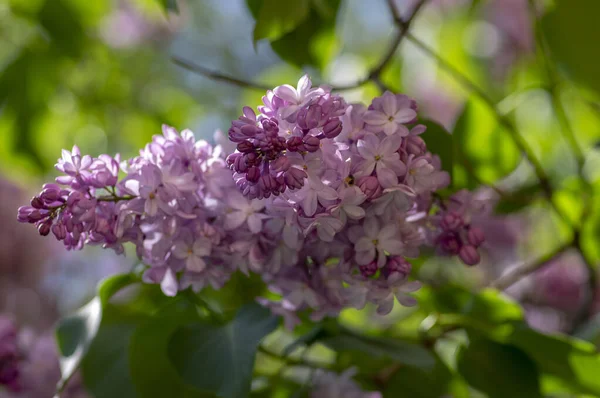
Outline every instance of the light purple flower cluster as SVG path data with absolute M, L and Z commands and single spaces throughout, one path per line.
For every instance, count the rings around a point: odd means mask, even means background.
M 435 244 L 440 254 L 447 255 L 458 255 L 463 262 L 468 265 L 475 265 L 479 263 L 481 258 L 478 249 L 485 241 L 485 236 L 483 230 L 479 227 L 471 225 L 471 218 L 475 215 L 479 214 L 484 211 L 483 207 L 487 205 L 486 202 L 478 201 L 469 191 L 461 190 L 453 195 L 446 201 L 439 201 L 440 211 L 433 217 L 431 221 L 436 227 L 430 233 L 430 238 Z
M 191 286 L 196 292 L 208 284 L 217 289 L 223 286 L 234 271 L 259 273 L 272 291 L 280 295 L 280 301 L 260 300 L 285 319 L 290 328 L 297 322 L 296 311 L 310 309 L 313 319 L 336 315 L 346 307 L 363 308 L 367 302 L 375 304 L 380 314 L 390 313 L 396 299 L 405 306 L 416 302 L 408 293 L 418 290 L 419 282 L 409 281 L 411 265 L 407 258 L 418 256 L 421 245 L 438 244 L 446 254 L 458 254 L 466 263 L 474 264 L 478 253 L 471 250 L 481 244 L 484 235 L 468 225 L 467 214 L 449 205 L 434 215 L 434 192 L 450 183 L 448 174 L 441 170 L 439 158 L 429 152 L 421 136 L 426 126 L 416 124 L 416 103 L 410 98 L 388 92 L 372 100 L 372 105 L 349 104 L 325 87 L 313 88 L 307 75 L 294 88 L 284 84 L 267 93 L 257 113 L 245 106 L 242 117 L 234 121 L 227 135 L 237 148 L 228 155 L 223 137 L 216 147 L 195 139 L 193 133 L 167 127 L 135 157 L 119 165 L 126 176 L 118 180 L 119 158 L 81 156 L 77 148 L 64 153 L 56 167 L 65 174 L 56 180 L 60 185 L 48 184 L 28 205 L 19 209 L 19 221 L 35 223 L 43 236 L 51 232 L 69 248 L 80 248 L 85 244 L 99 244 L 121 253 L 126 242 L 135 244 L 138 257 L 148 266 L 143 280 L 160 284 L 165 294 L 172 295 Z M 454 211 L 462 221 L 453 220 Z
M 59 358 L 55 341 L 52 334 L 37 335 L 31 330 L 24 328 L 18 329 L 12 319 L 0 314 L 0 398 L 36 398 L 50 396 L 55 391 L 56 385 L 60 378 Z M 79 372 L 69 382 L 68 386 L 61 392 L 61 397 L 76 398 L 85 398 L 89 397 L 82 385 Z
M 361 388 L 352 378 L 356 374 L 356 369 L 349 369 L 339 375 L 334 373 L 321 370 L 318 370 L 315 374 L 312 381 L 313 385 L 310 397 L 313 398 L 382 398 L 381 392 L 364 392 Z

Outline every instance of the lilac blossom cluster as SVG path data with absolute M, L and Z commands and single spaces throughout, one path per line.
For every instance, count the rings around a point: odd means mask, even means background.
M 421 134 L 427 129 L 417 122 L 416 102 L 408 97 L 387 92 L 373 100 L 369 106 L 348 103 L 325 87 L 314 88 L 306 75 L 295 88 L 286 84 L 266 93 L 257 113 L 246 106 L 240 119 L 233 121 L 227 137 L 236 145 L 232 154 L 222 136 L 215 147 L 202 140 L 197 141 L 190 130 L 179 132 L 167 126 L 135 157 L 121 163 L 119 157 L 81 155 L 77 148 L 64 152 L 56 168 L 65 174 L 54 184 L 47 184 L 29 205 L 19 209 L 19 221 L 36 224 L 41 235 L 52 233 L 70 249 L 79 249 L 85 244 L 101 245 L 122 254 L 124 242 L 134 244 L 138 256 L 147 267 L 142 279 L 150 283 L 159 283 L 167 296 L 189 287 L 197 291 L 208 285 L 219 290 L 235 271 L 259 273 L 272 291 L 282 298 L 277 301 L 260 300 L 292 326 L 297 322 L 296 312 L 310 308 L 313 319 L 336 315 L 346 307 L 362 308 L 370 301 L 381 315 L 390 312 L 396 299 L 405 306 L 416 302 L 409 294 L 419 288 L 419 282 L 409 280 L 411 264 L 408 258 L 417 257 L 421 246 L 437 246 L 442 254 L 458 255 L 467 265 L 478 262 L 477 248 L 484 240 L 482 231 L 469 226 L 469 203 L 440 202 L 434 191 L 449 185 L 449 174 L 441 170 L 440 158 L 429 152 Z M 125 176 L 119 180 L 119 167 Z
M 356 373 L 356 369 L 351 368 L 338 375 L 339 374 L 321 370 L 316 371 L 312 381 L 312 385 L 311 398 L 382 398 L 381 392 L 364 392 L 361 388 L 352 378 Z
M 48 397 L 55 391 L 56 385 L 60 378 L 59 357 L 55 341 L 52 334 L 37 335 L 31 330 L 24 328 L 19 329 L 12 319 L 0 314 L 0 398 L 31 398 Z M 61 397 L 76 398 L 89 398 L 83 387 L 78 372 L 70 381 L 68 386 L 61 392 Z

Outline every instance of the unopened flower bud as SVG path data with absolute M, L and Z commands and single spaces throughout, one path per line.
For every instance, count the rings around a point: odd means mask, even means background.
M 363 277 L 370 277 L 376 274 L 376 273 L 378 269 L 377 262 L 373 261 L 363 266 L 359 266 L 359 269 Z
M 47 236 L 50 232 L 52 223 L 52 219 L 49 219 L 38 225 L 38 230 L 39 234 L 43 236 Z
M 468 240 L 470 244 L 476 247 L 479 247 L 485 240 L 485 236 L 483 230 L 477 227 L 470 227 L 467 236 Z
M 412 264 L 403 257 L 399 256 L 395 256 L 390 258 L 389 258 L 387 263 L 385 269 L 388 275 L 395 272 L 399 273 L 405 277 L 410 274 L 412 268 Z
M 463 225 L 463 219 L 461 215 L 453 211 L 449 211 L 443 215 L 440 225 L 444 230 L 449 231 L 454 231 Z
M 291 164 L 290 159 L 285 156 L 280 156 L 280 157 L 270 163 L 269 165 L 272 172 L 278 173 L 282 171 L 286 171 L 290 168 Z
M 37 209 L 43 209 L 45 206 L 44 201 L 39 197 L 36 196 L 32 198 L 30 203 L 32 207 L 36 208 Z
M 331 118 L 323 127 L 323 133 L 325 137 L 331 139 L 336 137 L 341 133 L 342 129 L 342 124 L 339 119 L 335 118 Z
M 302 150 L 303 146 L 302 138 L 297 136 L 295 136 L 290 138 L 286 141 L 286 145 L 287 149 L 291 152 L 296 152 L 300 150 Z
M 464 245 L 460 250 L 459 255 L 460 259 L 467 265 L 477 265 L 480 261 L 480 256 L 477 250 L 474 246 L 468 245 Z
M 260 171 L 258 167 L 254 166 L 250 167 L 246 173 L 246 178 L 249 182 L 254 183 L 255 183 L 259 180 L 260 176 Z
M 367 199 L 375 199 L 381 196 L 383 190 L 376 177 L 374 176 L 363 176 L 358 179 L 357 184 L 361 190 L 367 197 Z
M 303 141 L 304 148 L 309 152 L 315 152 L 319 149 L 320 145 L 320 141 L 317 137 L 309 135 L 308 135 L 304 137 L 302 141 Z
M 255 150 L 254 146 L 250 141 L 246 140 L 242 141 L 243 142 L 238 143 L 237 148 L 238 151 L 244 153 L 252 152 Z
M 291 189 L 300 189 L 304 185 L 304 181 L 307 176 L 306 172 L 300 169 L 292 167 L 287 171 L 285 172 L 284 176 L 285 184 Z

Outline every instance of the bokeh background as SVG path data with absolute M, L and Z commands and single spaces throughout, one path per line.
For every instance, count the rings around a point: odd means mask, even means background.
M 95 283 L 102 277 L 135 266 L 135 259 L 97 250 L 66 253 L 61 245 L 38 236 L 34 228 L 16 222 L 16 212 L 43 183 L 56 175 L 53 166 L 62 149 L 78 145 L 83 152 L 95 155 L 120 152 L 124 158 L 135 154 L 165 123 L 180 129 L 191 128 L 198 138 L 212 140 L 216 129 L 226 130 L 244 105 L 259 105 L 262 92 L 208 79 L 173 63 L 175 56 L 234 77 L 272 85 L 295 82 L 306 71 L 316 83 L 351 84 L 364 76 L 386 50 L 394 30 L 392 19 L 384 0 L 342 0 L 337 16 L 301 56 L 311 57 L 311 67 L 283 61 L 265 40 L 252 44 L 254 21 L 244 0 L 0 0 L 0 240 L 0 312 L 9 313 L 20 323 L 41 332 L 51 327 L 58 317 L 76 309 L 94 294 Z M 596 91 L 598 78 L 587 81 L 589 67 L 570 69 L 558 59 L 544 57 L 536 43 L 531 3 L 526 0 L 430 0 L 414 23 L 411 32 L 456 70 L 465 75 L 497 104 L 498 112 L 511 119 L 541 161 L 556 191 L 555 202 L 572 220 L 581 220 L 586 189 L 578 175 L 577 161 L 552 101 L 560 101 L 583 155 L 583 175 L 596 192 L 600 186 L 600 102 Z M 497 215 L 490 212 L 479 221 L 488 236 L 483 264 L 471 269 L 452 261 L 429 260 L 417 267 L 421 280 L 452 280 L 472 287 L 481 286 L 529 260 L 539 257 L 568 239 L 570 230 L 534 189 L 535 175 L 493 115 L 466 85 L 413 42 L 405 39 L 381 79 L 388 87 L 416 98 L 423 118 L 435 121 L 450 131 L 460 128 L 463 152 L 455 161 L 456 187 L 473 187 L 491 184 L 520 200 L 507 203 L 498 199 Z M 586 294 L 588 274 L 578 253 L 567 251 L 549 264 L 510 287 L 508 293 L 523 303 L 531 325 L 545 331 L 572 332 L 574 317 Z M 423 319 L 413 310 L 401 309 L 385 319 L 351 311 L 342 315 L 351 323 L 373 322 L 409 332 Z M 600 257 L 600 198 L 596 194 L 585 216 L 583 247 L 596 265 Z M 595 30 L 580 38 L 564 37 L 567 54 L 578 62 L 599 66 L 594 41 Z M 378 93 L 378 86 L 367 84 L 346 93 L 348 99 L 365 101 Z M 553 10 L 552 1 L 533 1 L 533 11 L 540 19 Z M 409 15 L 414 1 L 397 0 L 401 15 Z M 479 188 L 481 197 L 499 197 L 493 189 Z M 562 23 L 575 23 L 577 15 L 572 16 Z

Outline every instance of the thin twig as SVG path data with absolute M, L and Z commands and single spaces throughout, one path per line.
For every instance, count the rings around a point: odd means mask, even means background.
M 321 364 L 308 360 L 304 358 L 300 359 L 296 359 L 289 356 L 284 356 L 277 353 L 261 345 L 258 346 L 258 351 L 270 357 L 283 362 L 285 366 L 303 366 L 316 369 L 326 369 L 330 366 L 326 364 Z
M 389 2 L 394 20 L 394 24 L 398 27 L 398 31 L 390 43 L 387 50 L 380 60 L 369 72 L 366 76 L 353 83 L 346 85 L 337 85 L 325 84 L 333 90 L 338 91 L 350 90 L 358 88 L 371 81 L 378 85 L 381 88 L 389 89 L 380 81 L 380 76 L 392 60 L 393 56 L 407 33 L 410 26 L 421 8 L 425 4 L 426 0 L 420 0 L 416 5 L 411 15 L 406 21 L 402 21 L 390 0 Z M 263 91 L 269 90 L 273 87 L 270 86 L 238 78 L 220 73 L 177 56 L 170 57 L 174 63 L 190 71 L 216 81 L 220 81 L 240 87 Z
M 583 303 L 576 316 L 574 323 L 575 328 L 589 317 L 594 300 L 597 294 L 597 268 L 593 261 L 588 256 L 582 246 L 582 236 L 581 231 L 585 222 L 588 218 L 592 203 L 592 187 L 584 176 L 585 155 L 576 138 L 575 134 L 560 97 L 560 93 L 558 89 L 561 79 L 552 61 L 550 51 L 540 26 L 539 19 L 534 1 L 529 0 L 528 3 L 534 30 L 536 42 L 543 66 L 546 72 L 550 87 L 549 91 L 551 96 L 552 105 L 563 136 L 568 143 L 576 160 L 578 175 L 585 188 L 585 194 L 583 200 L 583 210 L 580 224 L 573 229 L 574 237 L 573 247 L 578 250 L 588 271 L 588 290 Z
M 171 58 L 174 63 L 192 72 L 199 74 L 216 81 L 220 81 L 240 87 L 263 91 L 271 89 L 272 87 L 267 85 L 245 80 L 220 73 L 176 56 L 172 56 Z
M 533 272 L 542 268 L 559 255 L 571 248 L 573 248 L 574 242 L 570 242 L 561 246 L 560 246 L 551 252 L 534 261 L 518 267 L 500 277 L 491 283 L 490 286 L 499 290 L 504 290 L 511 286 L 525 276 Z
M 569 227 L 574 228 L 574 222 L 567 217 L 558 207 L 553 198 L 553 190 L 548 176 L 528 143 L 519 133 L 516 127 L 510 119 L 502 114 L 498 109 L 493 99 L 482 89 L 473 82 L 465 75 L 440 56 L 431 48 L 425 43 L 410 33 L 406 33 L 406 38 L 428 55 L 436 60 L 440 66 L 450 74 L 462 85 L 469 91 L 479 97 L 488 107 L 494 114 L 499 123 L 505 128 L 514 143 L 533 167 L 543 192 L 552 207 L 556 213 Z
M 332 89 L 338 91 L 348 90 L 357 88 L 371 81 L 378 85 L 381 89 L 383 84 L 380 79 L 381 75 L 385 70 L 391 61 L 398 48 L 408 33 L 411 25 L 419 12 L 427 1 L 425 0 L 420 0 L 415 6 L 409 18 L 404 21 L 399 14 L 399 13 L 393 0 L 387 0 L 393 18 L 394 24 L 398 30 L 389 45 L 387 50 L 381 58 L 379 62 L 373 67 L 365 77 L 352 84 L 335 86 L 331 85 Z

